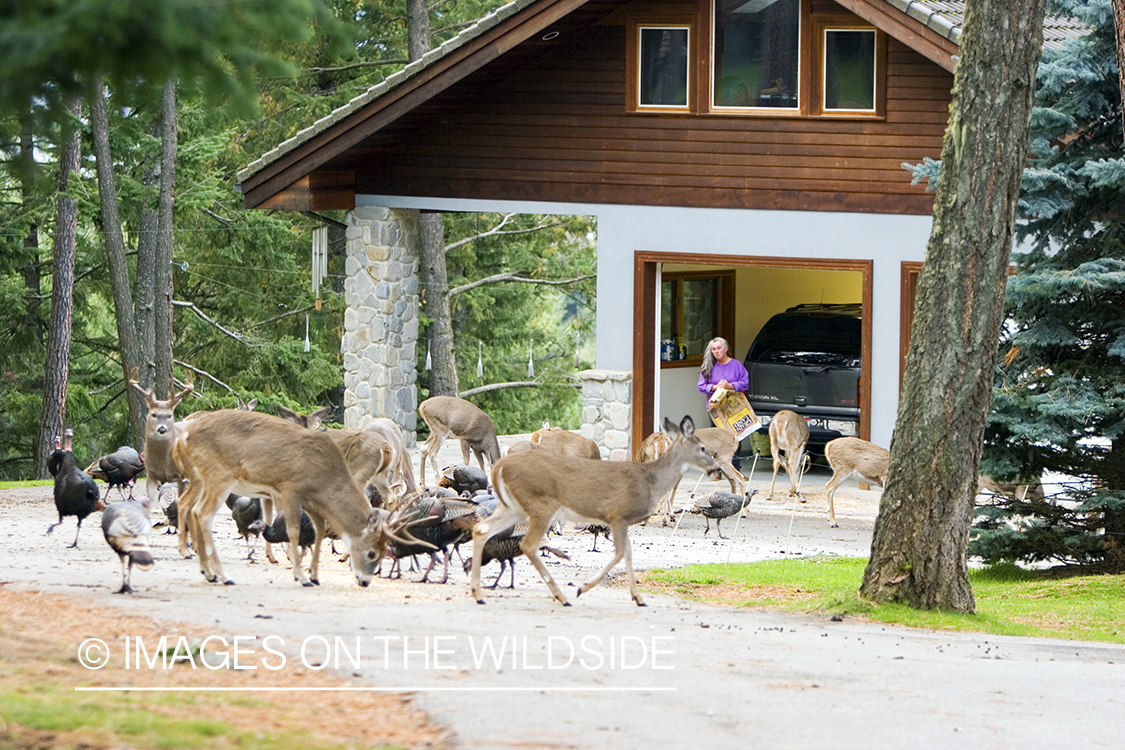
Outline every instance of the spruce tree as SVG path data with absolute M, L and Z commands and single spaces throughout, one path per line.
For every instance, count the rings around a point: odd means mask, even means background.
M 1061 491 L 1045 498 L 1001 498 L 979 510 L 969 553 L 990 560 L 1056 561 L 1125 570 L 1125 164 L 1113 20 L 1109 0 L 1068 0 L 1054 3 L 1051 13 L 1072 16 L 1093 31 L 1058 50 L 1045 50 L 1040 70 L 1031 133 L 1032 164 L 1024 175 L 1018 235 L 1026 252 L 1014 255 L 1017 273 L 1007 284 L 1009 323 L 1001 342 L 1002 363 L 998 371 L 981 470 L 998 478 L 1027 480 L 1062 475 Z

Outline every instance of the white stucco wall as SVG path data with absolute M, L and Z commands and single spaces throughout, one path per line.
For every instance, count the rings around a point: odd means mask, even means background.
M 899 298 L 901 261 L 923 261 L 931 225 L 930 217 L 827 212 L 763 211 L 549 203 L 510 201 L 461 201 L 441 199 L 421 199 L 365 195 L 357 197 L 357 205 L 377 205 L 398 208 L 427 208 L 445 211 L 548 213 L 593 215 L 597 218 L 598 231 L 597 368 L 609 370 L 632 370 L 633 258 L 634 251 L 747 256 L 873 260 L 873 303 L 871 439 L 878 444 L 888 446 L 896 417 L 899 374 Z

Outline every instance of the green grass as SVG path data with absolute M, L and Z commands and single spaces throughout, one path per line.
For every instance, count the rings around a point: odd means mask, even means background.
M 8 481 L 0 482 L 0 490 L 42 486 L 53 486 L 53 480 L 22 480 L 20 481 Z
M 857 596 L 866 558 L 819 557 L 802 560 L 780 560 L 746 564 L 698 565 L 677 569 L 648 571 L 646 581 L 660 585 L 660 590 L 697 600 L 741 606 L 778 608 L 801 612 L 851 615 L 895 625 L 1023 636 L 1034 636 L 1125 643 L 1125 575 L 1100 575 L 1061 577 L 1050 571 L 1029 571 L 1010 563 L 969 571 L 977 605 L 976 615 L 966 615 L 945 611 L 921 611 L 899 604 L 876 605 Z

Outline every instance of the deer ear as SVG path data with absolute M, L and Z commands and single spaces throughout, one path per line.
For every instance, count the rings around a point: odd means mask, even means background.
M 673 422 L 669 418 L 665 417 L 664 420 L 664 431 L 674 440 L 681 435 L 680 428 Z
M 695 428 L 693 419 L 689 415 L 685 415 L 680 424 L 680 431 L 686 439 L 690 439 L 694 432 Z

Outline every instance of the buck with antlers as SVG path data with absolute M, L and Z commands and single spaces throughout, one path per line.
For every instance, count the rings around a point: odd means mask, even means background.
M 153 394 L 153 389 L 143 389 L 135 378 L 135 372 L 129 380 L 129 385 L 141 393 L 147 403 L 148 409 L 145 421 L 145 437 L 143 458 L 145 467 L 147 496 L 153 499 L 157 498 L 160 485 L 174 481 L 177 485 L 177 497 L 184 493 L 184 478 L 173 459 L 173 447 L 177 431 L 174 412 L 176 406 L 186 395 L 193 391 L 193 387 L 189 382 L 183 390 L 166 400 L 156 399 Z
M 578 522 L 603 523 L 611 528 L 616 554 L 605 568 L 578 589 L 578 595 L 590 590 L 619 562 L 624 558 L 632 599 L 638 605 L 644 605 L 635 581 L 627 532 L 629 526 L 650 516 L 659 502 L 689 467 L 711 473 L 716 480 L 720 469 L 714 455 L 695 435 L 694 422 L 686 416 L 678 427 L 666 418 L 665 429 L 674 440 L 668 451 L 651 463 L 607 461 L 571 457 L 540 450 L 517 453 L 498 461 L 492 471 L 493 486 L 500 502 L 497 510 L 475 527 L 471 582 L 472 596 L 481 603 L 480 571 L 484 545 L 493 536 L 512 525 L 527 522 L 529 526 L 520 547 L 539 573 L 557 600 L 567 606 L 568 601 L 536 553 L 548 526 L 556 516 Z
M 174 448 L 174 457 L 188 480 L 188 490 L 180 500 L 179 515 L 194 541 L 202 573 L 209 582 L 233 583 L 225 577 L 213 541 L 211 527 L 214 515 L 229 493 L 269 497 L 288 519 L 299 519 L 303 510 L 311 517 L 316 533 L 308 576 L 302 569 L 299 558 L 299 523 L 289 523 L 290 557 L 295 579 L 306 586 L 318 584 L 319 554 L 327 523 L 341 537 L 348 549 L 350 562 L 359 586 L 368 586 L 390 540 L 418 543 L 405 534 L 405 524 L 381 510 L 373 510 L 349 470 L 340 450 L 330 436 L 265 413 L 231 410 L 196 414 L 183 423 Z

